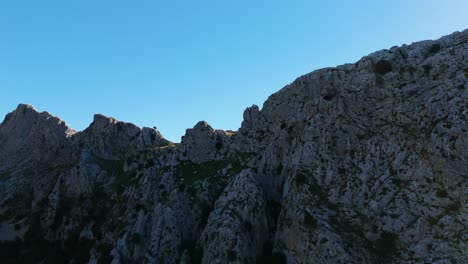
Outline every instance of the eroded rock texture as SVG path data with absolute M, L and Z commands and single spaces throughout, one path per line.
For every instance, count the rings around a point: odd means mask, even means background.
M 245 111 L 242 125 L 238 132 L 215 130 L 203 121 L 187 131 L 180 144 L 168 142 L 156 129 L 142 128 L 97 114 L 92 124 L 82 132 L 74 131 L 61 120 L 46 112 L 41 113 L 29 105 L 19 105 L 0 125 L 0 262 L 8 263 L 468 263 L 468 31 L 454 33 L 435 41 L 425 41 L 373 53 L 352 64 L 318 70 L 303 76 L 269 97 L 261 110 L 255 105 Z

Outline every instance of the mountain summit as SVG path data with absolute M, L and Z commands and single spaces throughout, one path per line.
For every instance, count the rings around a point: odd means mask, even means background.
M 466 263 L 468 259 L 468 195 L 468 29 L 431 41 L 423 41 L 373 53 L 352 64 L 318 70 L 301 77 L 269 97 L 261 109 L 255 105 L 245 110 L 241 128 L 237 132 L 216 130 L 203 121 L 188 130 L 179 145 L 168 141 L 155 129 L 143 128 L 98 114 L 88 128 L 80 132 L 75 131 L 58 118 L 21 103 L 0 125 L 0 262 L 5 263 Z

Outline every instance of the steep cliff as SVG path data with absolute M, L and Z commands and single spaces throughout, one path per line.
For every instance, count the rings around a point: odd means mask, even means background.
M 261 110 L 255 105 L 245 110 L 241 128 L 237 132 L 216 130 L 203 121 L 187 131 L 180 144 L 169 142 L 155 129 L 142 128 L 97 114 L 92 124 L 82 132 L 74 131 L 61 120 L 45 112 L 40 113 L 30 105 L 19 105 L 0 125 L 0 262 L 8 263 L 255 263 L 467 263 L 468 254 L 468 29 L 433 41 L 424 41 L 373 53 L 352 64 L 318 70 L 301 77 L 268 98 Z

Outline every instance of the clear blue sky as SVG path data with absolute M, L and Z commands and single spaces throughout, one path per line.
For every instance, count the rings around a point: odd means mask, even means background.
M 143 126 L 157 126 L 166 138 L 178 142 L 187 128 L 192 127 L 200 120 L 205 120 L 216 128 L 236 130 L 240 126 L 243 110 L 254 103 L 261 106 L 268 96 L 299 76 L 319 68 L 353 62 L 372 51 L 425 39 L 433 39 L 468 27 L 468 1 L 464 0 L 322 1 L 243 1 L 155 1 L 83 0 L 77 1 L 51 0 L 6 0 L 0 2 L 0 115 L 4 116 L 20 103 L 30 103 L 40 110 L 46 110 L 63 119 L 75 129 L 82 130 L 90 124 L 94 113 L 100 113 Z

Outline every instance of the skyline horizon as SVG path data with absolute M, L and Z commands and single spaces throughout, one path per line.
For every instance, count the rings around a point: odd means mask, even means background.
M 92 123 L 96 115 L 101 115 L 107 117 L 112 118 L 119 122 L 129 123 L 134 125 L 140 128 L 140 129 L 146 127 L 153 128 L 160 132 L 163 137 L 168 140 L 174 143 L 180 143 L 182 138 L 186 134 L 181 135 L 179 140 L 174 140 L 166 137 L 164 133 L 160 129 L 157 125 L 149 126 L 144 125 L 140 125 L 130 120 L 122 120 L 117 117 L 105 114 L 106 113 L 93 113 L 91 122 L 87 126 L 80 128 L 76 128 L 71 125 L 67 120 L 56 114 L 46 109 L 41 110 L 37 108 L 34 104 L 26 102 L 19 102 L 15 108 L 10 111 L 6 113 L 0 124 L 2 124 L 5 120 L 6 115 L 13 112 L 22 105 L 28 105 L 30 106 L 39 113 L 46 112 L 55 117 L 63 121 L 71 128 L 77 132 L 81 132 L 87 129 Z M 292 81 L 277 90 L 273 93 L 267 96 L 267 99 L 259 105 L 253 103 L 251 106 L 256 105 L 258 106 L 260 111 L 263 109 L 263 105 L 268 99 L 272 95 L 291 84 L 299 78 L 305 75 L 307 75 L 319 70 L 327 68 L 336 68 L 348 64 L 354 64 L 358 62 L 363 58 L 373 53 L 372 51 L 371 53 L 364 55 L 356 61 L 344 63 L 338 65 L 320 68 L 319 68 L 298 76 Z M 199 122 L 205 122 L 209 125 L 216 130 L 233 131 L 237 131 L 241 128 L 242 120 L 241 121 L 236 129 L 227 129 L 215 127 L 211 125 L 209 121 L 203 119 L 198 121 L 191 126 L 187 126 L 186 130 L 191 129 L 196 126 Z M 396 46 L 409 45 L 421 42 L 428 41 L 436 40 L 443 37 L 453 34 L 457 32 L 462 32 L 468 30 L 468 28 L 459 30 L 443 35 L 438 38 L 421 40 L 408 43 L 404 43 Z M 389 47 L 373 51 L 377 52 L 381 50 L 385 50 L 391 48 Z M 243 112 L 239 114 L 242 116 Z M 248 108 L 248 105 L 244 110 Z
M 159 1 L 142 1 L 134 4 L 119 0 L 97 2 L 86 0 L 75 3 L 66 3 L 56 0 L 46 0 L 38 3 L 32 1 L 26 5 L 19 2 L 0 3 L 0 32 L 5 41 L 0 42 L 0 84 L 3 94 L 0 104 L 0 116 L 13 111 L 19 103 L 26 103 L 59 117 L 76 130 L 83 131 L 92 121 L 93 115 L 98 113 L 142 127 L 156 127 L 169 140 L 178 143 L 187 130 L 203 119 L 215 129 L 236 130 L 241 126 L 243 110 L 254 104 L 261 108 L 268 97 L 294 81 L 298 77 L 320 69 L 355 62 L 376 51 L 421 41 L 435 39 L 468 28 L 468 18 L 463 11 L 468 9 L 468 1 L 450 0 L 445 2 L 416 0 L 410 2 L 399 0 L 388 3 L 377 3 L 367 0 L 313 3 L 301 0 L 289 2 L 273 1 L 222 3 L 210 0 L 199 3 L 167 3 Z
M 5 118 L 8 114 L 13 112 L 22 105 L 28 105 L 30 106 L 39 113 L 46 112 L 55 117 L 63 121 L 71 128 L 77 132 L 81 132 L 87 129 L 92 123 L 95 115 L 101 115 L 107 117 L 112 118 L 119 122 L 129 123 L 134 125 L 140 128 L 140 129 L 145 127 L 154 128 L 159 131 L 164 138 L 174 143 L 180 143 L 182 138 L 186 134 L 181 135 L 179 140 L 175 140 L 167 138 L 157 125 L 150 126 L 144 125 L 140 125 L 130 120 L 122 120 L 117 117 L 103 113 L 98 112 L 93 114 L 91 121 L 86 127 L 76 128 L 72 125 L 65 119 L 58 115 L 46 109 L 38 109 L 34 104 L 27 102 L 19 102 L 15 108 L 6 113 L 0 124 L 2 124 L 5 120 Z M 311 71 L 301 75 L 297 76 L 294 80 L 283 86 L 271 94 L 267 96 L 267 99 L 259 105 L 253 103 L 251 106 L 256 105 L 259 107 L 260 111 L 263 109 L 263 104 L 268 100 L 268 97 L 278 92 L 282 89 L 286 87 L 302 76 L 310 74 L 316 71 L 321 70 L 327 68 L 334 68 L 339 67 L 343 65 L 350 64 L 355 64 L 363 58 L 373 53 L 372 51 L 371 53 L 363 55 L 360 59 L 352 62 L 347 62 L 333 66 L 331 66 L 315 69 Z M 211 125 L 209 121 L 201 119 L 191 126 L 187 126 L 186 130 L 191 129 L 199 122 L 205 122 L 209 124 L 212 128 L 216 130 L 233 131 L 237 131 L 241 128 L 242 120 L 241 121 L 236 129 L 227 129 L 215 127 Z M 421 40 L 409 43 L 405 43 L 395 46 L 410 45 L 421 42 L 435 40 L 457 32 L 462 32 L 468 30 L 468 28 L 464 28 L 466 29 L 459 30 L 443 35 L 438 38 Z M 375 52 L 382 50 L 390 49 L 389 48 L 384 48 L 374 51 Z M 239 114 L 242 116 L 243 112 Z M 244 110 L 248 108 L 248 105 Z

